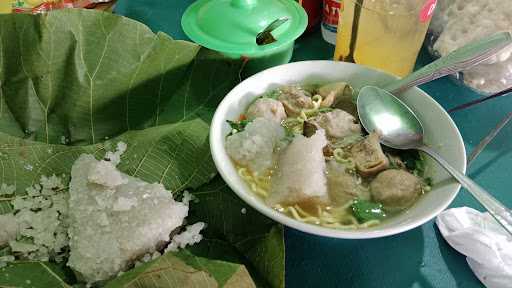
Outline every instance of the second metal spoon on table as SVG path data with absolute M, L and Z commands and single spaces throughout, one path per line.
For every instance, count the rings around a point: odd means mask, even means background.
M 442 157 L 434 150 L 425 144 L 423 140 L 424 131 L 421 123 L 412 110 L 407 107 L 403 102 L 385 90 L 376 87 L 366 86 L 360 92 L 357 102 L 357 109 L 361 123 L 366 130 L 370 132 L 374 131 L 380 134 L 381 143 L 386 146 L 397 149 L 416 149 L 425 152 L 438 162 L 442 166 L 468 191 L 473 195 L 506 230 L 512 235 L 512 211 L 506 207 L 475 182 L 454 168 Z

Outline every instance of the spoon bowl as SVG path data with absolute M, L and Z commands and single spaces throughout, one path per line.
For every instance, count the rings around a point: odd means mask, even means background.
M 381 137 L 381 143 L 392 148 L 399 149 L 414 149 L 420 147 L 423 141 L 424 130 L 420 122 L 412 110 L 408 107 L 399 99 L 393 96 L 389 98 L 390 93 L 382 89 L 371 86 L 364 86 L 361 90 L 357 99 L 357 107 L 361 122 L 364 128 L 368 131 L 376 131 Z

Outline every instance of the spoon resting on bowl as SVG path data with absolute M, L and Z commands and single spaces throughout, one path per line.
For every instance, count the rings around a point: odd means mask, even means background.
M 506 207 L 475 182 L 454 168 L 442 157 L 434 150 L 424 143 L 424 131 L 421 123 L 412 110 L 401 101 L 390 93 L 382 89 L 370 86 L 366 86 L 361 89 L 357 102 L 357 109 L 361 124 L 369 132 L 377 132 L 380 136 L 380 142 L 386 146 L 397 149 L 416 149 L 424 152 L 429 155 L 443 167 L 468 191 L 474 196 L 505 229 L 508 232 L 512 235 L 512 211 Z

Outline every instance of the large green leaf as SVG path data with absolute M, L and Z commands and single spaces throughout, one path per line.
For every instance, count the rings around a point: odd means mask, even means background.
M 256 287 L 245 267 L 241 264 L 199 257 L 192 254 L 185 249 L 176 254 L 168 253 L 151 262 L 142 265 L 132 270 L 109 282 L 106 286 L 108 288 L 157 287 L 198 287 L 196 288 L 209 287 L 243 288 Z
M 14 288 L 15 287 L 27 287 L 42 288 L 55 287 L 72 288 L 68 283 L 75 280 L 72 274 L 63 266 L 48 262 L 17 262 L 6 267 L 0 269 L 0 287 Z
M 174 123 L 211 113 L 219 101 L 239 77 L 240 63 L 232 61 L 220 61 L 220 56 L 189 42 L 172 40 L 164 33 L 153 34 L 147 27 L 127 18 L 88 10 L 67 10 L 38 16 L 24 15 L 0 15 L 0 126 L 4 132 L 19 136 L 28 136 L 36 140 L 48 143 L 60 143 L 63 135 L 71 143 L 95 143 L 128 130 L 168 123 Z
M 72 164 L 81 153 L 90 153 L 100 158 L 119 141 L 127 142 L 128 148 L 119 167 L 124 172 L 150 182 L 161 182 L 175 194 L 189 188 L 200 201 L 192 204 L 189 221 L 206 221 L 205 239 L 200 244 L 176 253 L 168 253 L 160 258 L 133 269 L 108 283 L 112 287 L 251 287 L 255 284 L 264 287 L 284 287 L 284 249 L 282 228 L 244 205 L 219 178 L 211 179 L 217 174 L 210 155 L 208 140 L 209 122 L 219 101 L 240 79 L 241 62 L 228 60 L 216 53 L 184 41 L 176 41 L 161 33 L 154 34 L 146 26 L 123 17 L 89 10 L 62 10 L 43 15 L 0 15 L 0 184 L 16 185 L 16 194 L 23 194 L 26 187 L 38 182 L 42 175 L 69 175 Z M 51 263 L 35 262 L 18 262 L 7 267 L 8 273 L 0 275 L 0 287 L 56 287 L 74 284 L 75 280 L 63 267 Z M 11 212 L 8 198 L 0 198 L 0 214 Z M 240 212 L 246 207 L 246 215 Z

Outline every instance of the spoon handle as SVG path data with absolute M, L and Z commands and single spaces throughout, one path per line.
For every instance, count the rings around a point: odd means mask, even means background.
M 494 55 L 507 46 L 512 43 L 512 38 L 510 32 L 501 32 L 482 39 L 459 48 L 416 71 L 402 79 L 393 82 L 385 86 L 384 89 L 394 94 L 397 94 L 409 88 L 423 84 L 444 76 L 458 72 L 469 68 L 482 62 Z
M 468 191 L 472 194 L 474 198 L 480 202 L 487 210 L 503 227 L 512 236 L 512 211 L 506 207 L 491 195 L 483 188 L 466 176 L 455 169 L 435 151 L 426 146 L 418 147 L 418 149 L 428 154 L 442 166 Z

